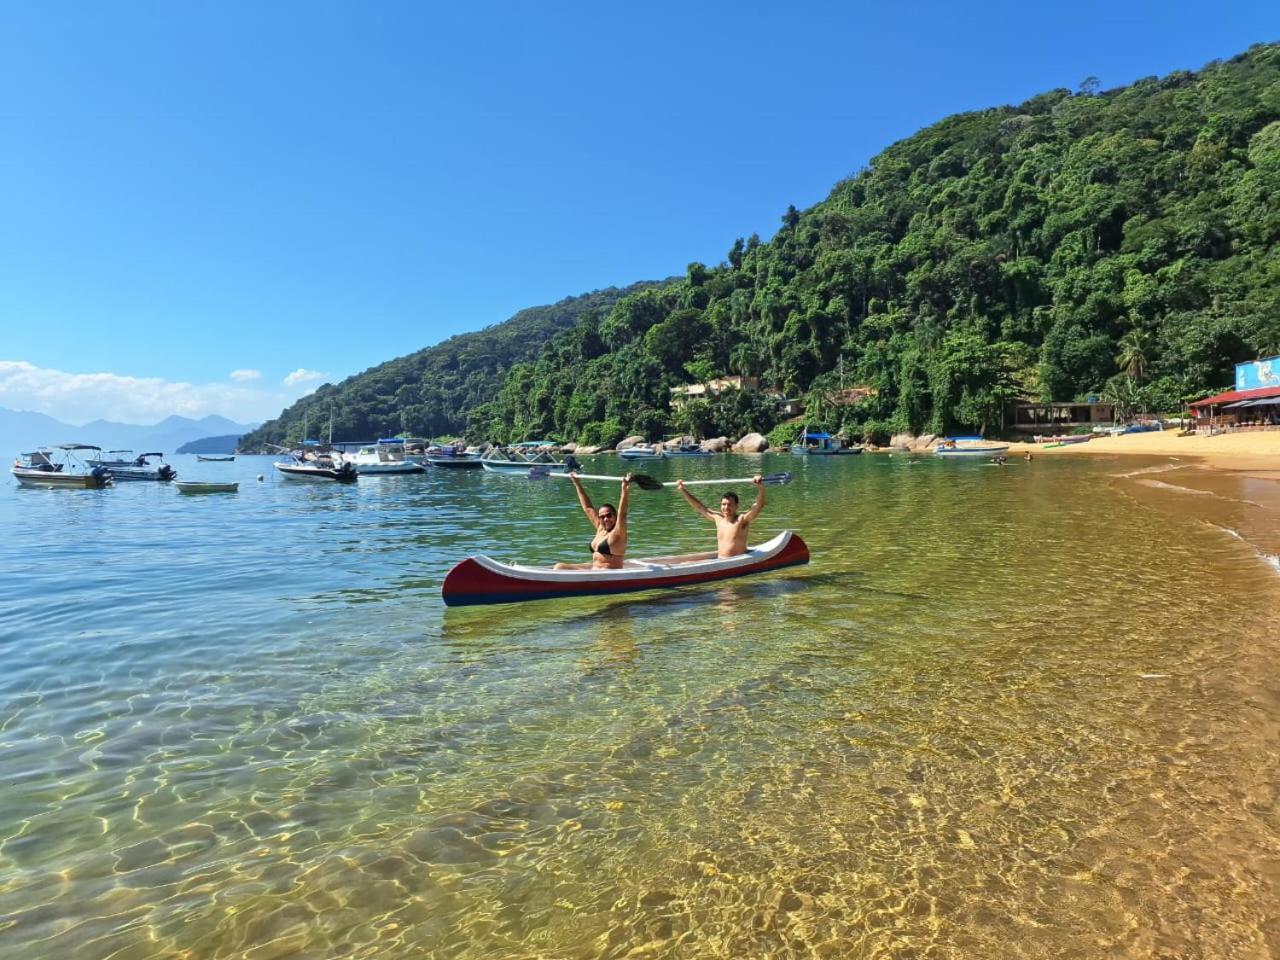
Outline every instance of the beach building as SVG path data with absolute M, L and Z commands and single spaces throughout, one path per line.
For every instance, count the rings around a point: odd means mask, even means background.
M 1042 402 L 1020 401 L 1010 404 L 1006 411 L 1007 429 L 1025 433 L 1042 434 L 1064 433 L 1081 426 L 1091 426 L 1114 423 L 1114 406 L 1097 398 L 1091 398 L 1085 402 Z
M 1239 430 L 1264 429 L 1280 429 L 1280 357 L 1272 357 L 1236 365 L 1236 387 L 1190 404 L 1197 432 L 1210 433 Z

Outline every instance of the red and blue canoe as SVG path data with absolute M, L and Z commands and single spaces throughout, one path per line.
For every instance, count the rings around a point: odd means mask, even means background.
M 787 531 L 741 555 L 726 558 L 629 560 L 619 569 L 567 570 L 503 563 L 481 554 L 456 564 L 446 576 L 442 588 L 443 601 L 450 606 L 499 604 L 567 597 L 585 597 L 686 586 L 761 573 L 786 567 L 808 563 L 810 556 L 806 543 L 797 534 Z

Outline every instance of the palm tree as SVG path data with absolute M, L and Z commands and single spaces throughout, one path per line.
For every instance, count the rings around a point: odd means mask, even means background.
M 1150 335 L 1144 330 L 1134 327 L 1119 339 L 1119 352 L 1116 358 L 1117 365 L 1132 379 L 1140 381 L 1145 377 L 1151 345 Z

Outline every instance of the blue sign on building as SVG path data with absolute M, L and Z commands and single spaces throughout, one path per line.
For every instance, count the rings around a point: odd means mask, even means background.
M 1280 387 L 1280 357 L 1273 357 L 1268 359 L 1237 364 L 1235 368 L 1236 376 L 1236 390 L 1248 390 L 1272 387 Z

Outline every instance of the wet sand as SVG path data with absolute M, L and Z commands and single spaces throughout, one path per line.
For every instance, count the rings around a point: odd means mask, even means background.
M 1280 430 L 1247 431 L 1213 436 L 1200 435 L 1181 437 L 1177 428 L 1159 432 L 1139 433 L 1116 436 L 1097 436 L 1085 443 L 1048 448 L 1044 445 L 1028 442 L 1011 444 L 1008 456 L 1022 456 L 1029 451 L 1036 456 L 1089 456 L 1110 455 L 1184 458 L 1201 466 L 1241 473 L 1266 479 L 1280 480 Z

